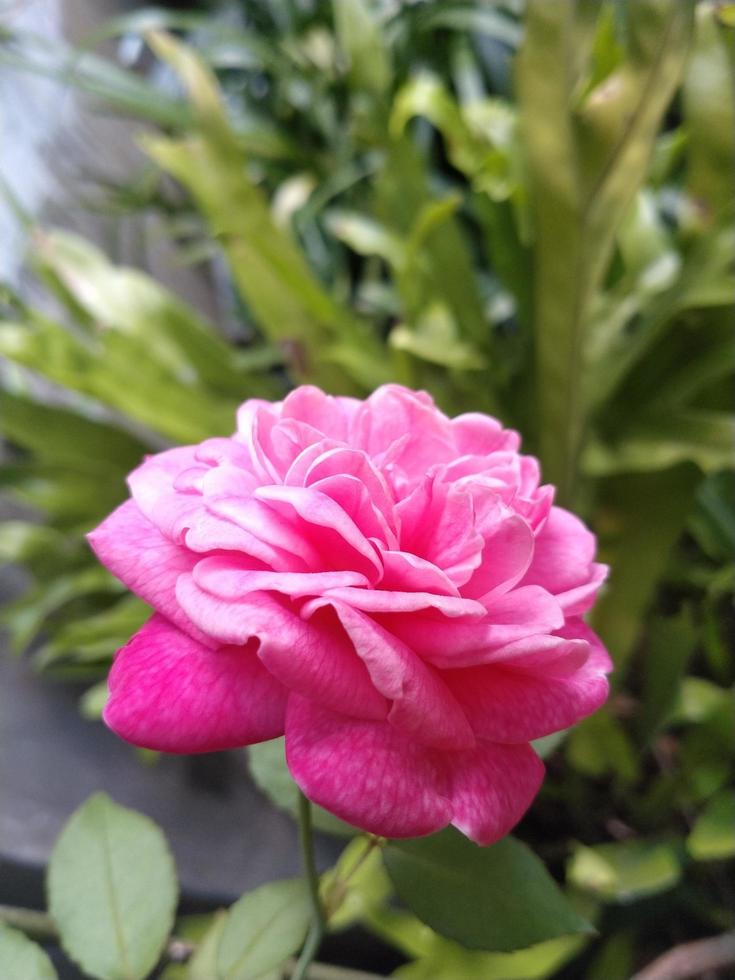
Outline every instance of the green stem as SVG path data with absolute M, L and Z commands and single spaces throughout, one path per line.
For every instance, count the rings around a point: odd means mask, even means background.
M 304 872 L 311 898 L 313 913 L 311 928 L 295 969 L 290 980 L 305 980 L 308 974 L 309 967 L 317 953 L 325 932 L 325 916 L 319 892 L 319 877 L 315 860 L 311 805 L 308 799 L 300 791 L 298 812 L 299 818 L 299 832 Z

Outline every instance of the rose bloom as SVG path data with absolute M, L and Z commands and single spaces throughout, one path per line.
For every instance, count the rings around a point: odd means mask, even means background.
M 115 658 L 105 720 L 124 740 L 153 749 L 184 754 L 220 750 L 285 736 L 288 767 L 305 796 L 356 826 L 385 837 L 411 837 L 435 832 L 450 823 L 481 845 L 504 836 L 526 811 L 542 781 L 543 765 L 529 741 L 571 726 L 605 702 L 610 661 L 598 638 L 582 621 L 607 571 L 594 561 L 596 539 L 578 518 L 553 504 L 553 487 L 540 485 L 538 462 L 518 452 L 520 437 L 483 413 L 447 418 L 427 394 L 388 384 L 363 401 L 326 395 L 314 387 L 300 387 L 276 404 L 250 399 L 239 408 L 236 434 L 151 455 L 129 477 L 131 497 L 88 536 L 102 563 L 156 612 Z

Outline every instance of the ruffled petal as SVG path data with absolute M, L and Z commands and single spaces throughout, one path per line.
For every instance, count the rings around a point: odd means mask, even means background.
M 360 658 L 365 664 L 375 686 L 392 704 L 388 719 L 396 728 L 426 744 L 444 748 L 466 748 L 474 745 L 475 739 L 469 724 L 461 708 L 444 683 L 439 673 L 419 659 L 415 653 L 363 613 L 348 606 L 336 602 L 334 609 Z M 327 600 L 318 600 L 311 604 L 313 608 Z
M 476 665 L 495 659 L 497 651 L 511 643 L 528 638 L 551 633 L 564 625 L 563 613 L 556 599 L 539 586 L 529 586 L 515 589 L 505 594 L 495 595 L 485 601 L 486 617 L 472 621 L 448 622 L 439 618 L 416 615 L 409 618 L 393 615 L 380 617 L 384 624 L 423 658 L 442 668 Z
M 189 754 L 226 749 L 271 739 L 283 733 L 287 692 L 265 669 L 252 648 L 242 647 L 209 648 L 183 633 L 161 616 L 154 615 L 117 654 L 109 676 L 110 698 L 103 717 L 110 728 L 127 741 L 154 750 Z
M 578 641 L 566 641 L 555 650 L 556 660 L 548 664 L 538 659 L 533 663 L 521 660 L 444 672 L 445 682 L 464 709 L 477 737 L 503 743 L 523 743 L 570 727 L 600 707 L 608 696 L 608 685 L 604 672 L 594 658 L 589 657 L 589 646 Z M 584 647 L 585 662 L 580 665 L 577 654 Z
M 224 600 L 211 595 L 198 586 L 190 574 L 179 578 L 177 596 L 183 608 L 204 631 L 224 643 L 244 644 L 254 637 L 259 641 L 258 656 L 272 674 L 290 689 L 313 698 L 336 710 L 341 710 L 360 718 L 383 718 L 388 714 L 389 703 L 375 688 L 364 664 L 357 655 L 331 610 L 326 610 L 306 621 L 289 608 L 285 601 L 265 592 L 253 593 L 239 600 Z
M 135 501 L 129 500 L 120 506 L 93 531 L 87 535 L 87 540 L 98 558 L 124 585 L 177 626 L 202 643 L 211 643 L 192 622 L 178 604 L 175 593 L 176 583 L 180 575 L 191 571 L 198 556 L 193 555 L 167 538 L 142 514 Z
M 438 831 L 448 824 L 452 816 L 452 805 L 443 792 L 445 779 L 441 764 L 436 761 L 429 750 L 398 732 L 390 724 L 361 721 L 330 711 L 311 701 L 293 694 L 288 703 L 286 726 L 286 759 L 294 779 L 308 798 L 350 823 L 374 834 L 394 838 L 416 837 Z

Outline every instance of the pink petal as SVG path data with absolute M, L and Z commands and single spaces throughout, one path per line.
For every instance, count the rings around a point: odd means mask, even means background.
M 287 696 L 283 687 L 267 672 L 252 649 L 240 647 L 207 648 L 178 630 L 161 615 L 151 618 L 117 654 L 109 676 L 110 698 L 104 712 L 105 721 L 119 736 L 137 745 L 160 751 L 183 753 L 194 753 L 226 749 L 271 739 L 283 732 Z
M 529 745 L 499 745 L 491 743 L 481 743 L 474 749 L 466 752 L 445 754 L 453 810 L 452 825 L 480 845 L 489 845 L 505 836 L 522 817 L 532 802 L 543 780 L 544 765 Z
M 198 511 L 203 506 L 199 494 L 181 493 L 175 489 L 176 480 L 184 471 L 199 467 L 195 446 L 186 446 L 172 449 L 150 456 L 127 477 L 132 496 L 143 515 L 170 539 L 180 543 L 190 516 Z
M 421 610 L 434 609 L 443 616 L 450 618 L 467 617 L 476 618 L 485 614 L 485 608 L 478 602 L 460 597 L 421 592 L 405 592 L 373 590 L 352 588 L 337 588 L 326 591 L 324 597 L 350 605 L 354 608 L 376 613 L 411 613 Z
M 497 651 L 511 643 L 541 634 L 550 634 L 564 625 L 564 617 L 557 600 L 538 586 L 526 586 L 486 600 L 487 614 L 484 618 L 468 622 L 448 623 L 437 618 L 415 615 L 409 618 L 393 615 L 380 617 L 388 629 L 409 645 L 423 658 L 442 668 L 476 665 L 493 660 Z
M 368 582 L 360 573 L 343 571 L 314 573 L 300 572 L 284 572 L 248 568 L 238 565 L 237 558 L 229 556 L 212 556 L 199 561 L 194 568 L 193 575 L 195 583 L 209 593 L 221 599 L 242 599 L 249 593 L 260 591 L 273 591 L 295 597 L 318 596 L 326 589 L 342 586 L 367 586 Z
M 208 510 L 214 515 L 230 522 L 258 540 L 264 545 L 299 560 L 305 568 L 323 570 L 320 553 L 318 549 L 303 532 L 302 528 L 262 500 L 255 497 L 244 498 L 230 497 L 208 502 Z M 275 487 L 266 489 L 284 489 Z
M 570 640 L 581 640 L 589 644 L 591 651 L 589 659 L 600 670 L 605 673 L 610 673 L 614 668 L 613 662 L 598 635 L 580 618 L 572 618 L 567 620 L 563 627 L 557 631 L 558 635 Z
M 133 500 L 128 500 L 120 506 L 87 537 L 91 547 L 100 561 L 128 588 L 177 626 L 201 642 L 210 642 L 194 625 L 179 606 L 175 595 L 176 581 L 182 573 L 191 571 L 197 558 L 172 542 L 145 518 Z
M 605 577 L 607 567 L 594 564 L 596 538 L 577 517 L 565 510 L 556 506 L 551 508 L 549 515 L 537 536 L 533 560 L 523 580 L 524 585 L 539 584 L 558 597 L 561 605 L 569 614 L 582 612 L 591 605 L 595 594 Z
M 204 509 L 193 517 L 183 539 L 186 547 L 197 554 L 192 556 L 194 560 L 198 560 L 200 555 L 223 550 L 237 552 L 250 559 L 277 570 L 291 571 L 304 569 L 306 565 L 303 559 L 264 540 L 239 525 L 236 521 L 212 513 Z
M 484 545 L 481 564 L 463 590 L 464 595 L 475 597 L 482 601 L 488 598 L 491 592 L 501 593 L 509 591 L 521 580 L 530 565 L 534 550 L 534 534 L 528 523 L 520 516 L 511 513 L 504 515 L 495 523 L 483 531 Z
M 350 398 L 328 396 L 315 386 L 303 385 L 291 392 L 283 402 L 282 418 L 294 418 L 307 423 L 315 429 L 330 437 L 342 440 L 348 439 L 350 423 L 360 405 L 358 400 Z
M 452 815 L 451 803 L 443 793 L 444 778 L 441 767 L 426 748 L 399 733 L 390 724 L 360 721 L 329 711 L 308 700 L 292 694 L 288 705 L 286 725 L 286 757 L 289 768 L 296 782 L 310 799 L 350 823 L 377 835 L 397 838 L 421 836 L 438 830 L 447 825 Z
M 460 596 L 456 586 L 444 572 L 431 562 L 407 552 L 387 550 L 382 552 L 384 571 L 380 584 L 380 591 L 421 592 Z
M 466 748 L 475 744 L 474 736 L 465 716 L 436 671 L 424 663 L 406 646 L 364 614 L 350 607 L 337 603 L 334 608 L 358 655 L 365 664 L 376 689 L 393 702 L 388 719 L 396 728 L 426 744 L 446 748 Z
M 520 445 L 520 437 L 516 431 L 504 429 L 496 419 L 480 413 L 467 413 L 458 416 L 452 420 L 451 425 L 455 445 L 458 455 L 485 455 L 497 451 L 516 451 Z
M 182 607 L 205 632 L 225 643 L 244 644 L 253 638 L 259 639 L 258 656 L 270 672 L 289 688 L 320 701 L 326 705 L 362 718 L 384 718 L 388 712 L 388 702 L 375 688 L 363 663 L 358 657 L 331 610 L 326 610 L 307 622 L 289 608 L 284 601 L 265 592 L 253 593 L 240 600 L 225 600 L 214 597 L 196 585 L 192 575 L 181 576 L 177 585 L 177 596 Z
M 482 558 L 483 540 L 475 525 L 473 500 L 470 492 L 462 487 L 444 484 L 429 476 L 395 508 L 402 527 L 400 538 L 401 549 L 417 555 L 431 562 L 441 569 L 459 586 L 465 583 L 480 564 Z
M 542 662 L 517 661 L 523 666 L 513 668 L 513 661 L 444 672 L 445 681 L 464 709 L 477 736 L 496 742 L 522 743 L 568 728 L 599 708 L 607 699 L 608 685 L 604 673 L 592 658 L 574 669 L 576 647 L 581 646 L 580 641 L 563 644 L 557 656 L 564 657 L 564 648 L 571 648 L 572 666 L 558 660 L 545 667 Z
M 320 568 L 350 569 L 361 572 L 374 581 L 380 576 L 381 568 L 374 547 L 340 506 L 329 497 L 312 489 L 281 486 L 268 486 L 256 491 L 257 499 L 263 501 L 283 522 L 294 521 L 304 539 L 319 552 L 323 563 Z

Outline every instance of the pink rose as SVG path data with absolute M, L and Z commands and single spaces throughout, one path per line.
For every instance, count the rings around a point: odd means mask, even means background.
M 149 456 L 128 478 L 132 496 L 89 536 L 94 551 L 108 568 L 156 612 L 115 658 L 105 722 L 134 744 L 184 754 L 228 748 L 284 736 L 291 775 L 309 798 L 358 827 L 386 837 L 410 837 L 432 833 L 451 823 L 481 845 L 505 836 L 529 806 L 542 781 L 543 765 L 528 742 L 572 725 L 605 702 L 610 661 L 599 640 L 582 620 L 606 574 L 606 567 L 594 563 L 595 538 L 575 516 L 552 504 L 553 488 L 540 485 L 537 460 L 518 454 L 519 436 L 481 413 L 447 418 L 426 394 L 389 384 L 363 402 L 302 386 L 277 405 L 251 399 L 239 409 L 237 434 Z

